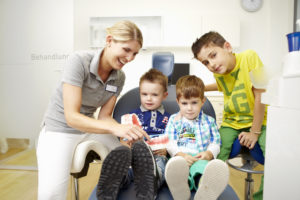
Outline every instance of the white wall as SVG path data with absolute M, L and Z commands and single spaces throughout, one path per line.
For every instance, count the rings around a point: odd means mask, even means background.
M 51 94 L 60 76 L 60 70 L 65 60 L 65 56 L 73 51 L 73 0 L 61 0 L 28 0 L 24 1 L 20 0 L 1 0 L 0 3 L 0 95 L 0 135 L 12 138 L 29 138 L 33 141 L 37 138 L 42 117 Z M 47 60 L 42 56 L 51 56 Z
M 181 41 L 180 34 L 189 32 L 194 36 L 193 30 L 201 30 L 196 28 L 198 21 L 200 26 L 202 22 L 201 16 L 214 16 L 234 15 L 240 19 L 240 46 L 234 50 L 240 51 L 250 48 L 256 50 L 266 65 L 271 69 L 280 69 L 281 61 L 287 50 L 286 34 L 293 31 L 293 0 L 264 0 L 263 6 L 258 12 L 248 13 L 241 8 L 239 0 L 189 0 L 185 1 L 175 0 L 153 0 L 149 1 L 135 0 L 51 0 L 0 0 L 0 85 L 1 95 L 0 134 L 10 137 L 27 137 L 34 138 L 38 136 L 39 125 L 50 95 L 60 76 L 60 70 L 65 60 L 57 57 L 69 54 L 74 50 L 89 49 L 89 17 L 114 16 L 163 16 L 169 28 L 178 29 L 170 37 Z M 151 67 L 151 56 L 154 51 L 172 51 L 175 55 L 175 62 L 187 62 L 191 64 L 191 73 L 200 76 L 206 84 L 213 81 L 212 75 L 198 62 L 192 59 L 193 56 L 189 47 L 166 47 L 162 49 L 150 49 L 141 51 L 134 61 L 124 67 L 127 77 L 123 93 L 138 85 L 138 77 Z M 33 55 L 54 55 L 53 59 L 31 59 Z M 182 38 L 187 41 L 193 41 L 197 38 Z M 185 30 L 191 28 L 191 31 L 182 31 L 183 26 Z
M 178 31 L 174 31 L 170 37 L 181 41 L 182 29 L 191 29 L 185 32 L 199 31 L 198 38 L 201 34 L 197 25 L 202 26 L 202 16 L 220 16 L 220 20 L 227 15 L 235 16 L 240 19 L 240 46 L 234 49 L 237 52 L 248 49 L 252 49 L 256 50 L 267 67 L 272 70 L 278 71 L 281 67 L 281 60 L 283 56 L 287 51 L 286 33 L 292 32 L 293 24 L 293 0 L 264 0 L 263 6 L 258 12 L 250 13 L 243 10 L 240 5 L 240 1 L 236 0 L 189 0 L 185 2 L 178 0 L 154 0 L 150 1 L 130 0 L 125 1 L 115 0 L 74 0 L 74 49 L 76 50 L 89 48 L 89 17 L 114 16 L 162 16 L 164 20 L 167 20 L 166 27 L 170 28 L 168 23 L 172 23 Z M 149 68 L 151 67 L 151 54 L 156 51 L 172 51 L 175 55 L 175 62 L 187 62 L 191 64 L 191 74 L 199 75 L 203 79 L 205 83 L 210 83 L 214 81 L 212 75 L 198 62 L 192 59 L 193 56 L 190 47 L 192 42 L 196 39 L 197 35 L 193 38 L 189 38 L 190 43 L 187 47 L 181 48 L 164 46 L 164 49 L 149 49 L 140 53 L 135 60 L 124 68 L 127 76 L 127 80 L 123 93 L 138 84 L 138 77 Z M 228 26 L 227 32 L 231 31 Z

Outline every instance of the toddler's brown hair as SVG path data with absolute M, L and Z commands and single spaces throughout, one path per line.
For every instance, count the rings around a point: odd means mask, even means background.
M 188 99 L 189 99 L 193 97 L 199 97 L 202 99 L 204 99 L 204 92 L 205 86 L 202 80 L 196 76 L 192 75 L 188 75 L 181 77 L 176 83 L 176 97 L 178 101 L 181 97 Z
M 168 91 L 167 90 L 168 82 L 168 78 L 160 71 L 153 68 L 149 70 L 149 71 L 142 75 L 142 77 L 140 79 L 139 84 L 140 86 L 143 81 L 148 81 L 152 83 L 159 83 L 163 88 L 164 92 Z

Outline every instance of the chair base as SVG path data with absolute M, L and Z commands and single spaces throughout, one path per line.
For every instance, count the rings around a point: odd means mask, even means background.
M 247 173 L 247 178 L 245 178 L 245 196 L 244 196 L 245 198 L 243 199 L 247 200 L 251 200 L 253 199 L 253 195 L 254 181 L 252 177 L 252 174 L 251 173 Z
M 74 180 L 74 187 L 75 199 L 78 200 L 79 200 L 79 184 L 78 179 L 82 177 L 86 176 L 89 168 L 89 164 L 95 160 L 100 159 L 99 155 L 95 152 L 92 149 L 87 155 L 85 161 L 83 169 L 80 172 L 76 173 L 71 173 L 72 177 Z
M 73 177 L 74 181 L 74 188 L 75 196 L 75 200 L 79 200 L 79 189 L 78 178 Z
M 264 172 L 265 171 L 253 170 L 253 169 L 256 165 L 257 162 L 253 159 L 249 158 L 251 159 L 243 159 L 243 164 L 242 166 L 238 166 L 234 165 L 231 161 L 233 159 L 230 159 L 226 161 L 229 166 L 234 169 L 242 172 L 246 172 L 247 173 L 247 177 L 245 179 L 245 200 L 251 200 L 253 199 L 253 195 L 254 181 L 252 177 L 252 174 L 263 174 Z

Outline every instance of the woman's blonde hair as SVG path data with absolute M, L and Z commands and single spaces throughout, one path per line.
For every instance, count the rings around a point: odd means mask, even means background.
M 142 48 L 143 44 L 143 37 L 141 32 L 139 28 L 132 22 L 127 20 L 123 20 L 116 23 L 112 26 L 106 29 L 107 33 L 107 34 L 112 35 L 113 39 L 119 42 L 126 42 L 132 40 L 136 40 L 141 46 Z

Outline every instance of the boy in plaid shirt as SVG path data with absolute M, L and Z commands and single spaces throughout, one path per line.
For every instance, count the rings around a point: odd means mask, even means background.
M 166 166 L 165 173 L 166 180 L 174 200 L 189 199 L 191 194 L 190 190 L 197 190 L 194 199 L 207 199 L 205 200 L 216 199 L 222 193 L 228 183 L 229 173 L 228 167 L 223 161 L 215 159 L 220 151 L 220 137 L 215 119 L 205 114 L 201 109 L 205 101 L 204 92 L 204 85 L 201 79 L 195 76 L 189 75 L 180 78 L 176 84 L 176 90 L 177 102 L 180 109 L 179 113 L 171 115 L 165 131 L 169 138 L 169 142 L 167 146 L 167 150 L 171 157 Z

